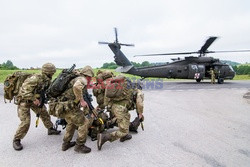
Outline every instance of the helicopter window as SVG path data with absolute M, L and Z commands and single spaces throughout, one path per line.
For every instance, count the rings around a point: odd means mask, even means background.
M 183 70 L 178 70 L 178 73 L 181 73 L 182 71 Z
M 232 69 L 232 66 L 229 65 L 230 70 L 234 71 L 233 67 Z
M 193 70 L 197 70 L 198 69 L 197 65 L 192 65 L 191 67 Z

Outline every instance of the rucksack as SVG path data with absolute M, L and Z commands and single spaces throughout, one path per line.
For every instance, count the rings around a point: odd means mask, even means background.
M 7 76 L 4 82 L 4 99 L 7 99 L 11 101 L 18 93 L 20 88 L 26 79 L 32 75 L 32 74 L 27 73 L 20 71 L 16 71 L 18 72 L 14 72 L 14 73 Z
M 59 74 L 57 78 L 54 79 L 54 80 L 48 89 L 47 88 L 46 94 L 49 98 L 51 97 L 56 98 L 62 94 L 67 88 L 68 85 L 71 80 L 77 77 L 77 74 L 73 72 L 74 68 L 75 68 L 75 64 L 73 64 L 73 66 L 69 69 L 65 69 Z
M 113 78 L 107 85 L 105 89 L 105 97 L 112 99 L 114 101 L 119 101 L 125 99 L 130 100 L 132 97 L 133 93 L 133 89 L 132 82 L 127 78 L 123 76 L 120 76 Z

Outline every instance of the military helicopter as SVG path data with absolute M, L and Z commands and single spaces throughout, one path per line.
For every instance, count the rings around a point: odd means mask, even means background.
M 219 84 L 223 84 L 225 79 L 233 79 L 235 75 L 235 72 L 231 66 L 222 62 L 218 59 L 211 57 L 204 56 L 209 53 L 214 53 L 235 52 L 249 52 L 250 50 L 221 51 L 209 51 L 207 50 L 210 46 L 218 37 L 209 37 L 199 51 L 192 52 L 170 53 L 159 54 L 139 55 L 135 56 L 152 56 L 171 55 L 175 55 L 198 54 L 200 55 L 195 57 L 193 56 L 188 56 L 183 59 L 179 58 L 171 59 L 174 61 L 172 62 L 161 65 L 158 65 L 138 68 L 134 67 L 121 50 L 121 46 L 134 46 L 134 44 L 127 44 L 119 43 L 118 40 L 117 28 L 114 28 L 115 34 L 115 41 L 110 43 L 111 42 L 97 42 L 100 44 L 107 44 L 115 55 L 114 58 L 115 63 L 119 66 L 116 70 L 118 72 L 126 73 L 139 76 L 143 79 L 149 77 L 163 78 L 186 79 L 193 79 L 199 82 L 204 79 L 210 79 L 211 77 L 209 70 L 213 69 L 214 70 Z

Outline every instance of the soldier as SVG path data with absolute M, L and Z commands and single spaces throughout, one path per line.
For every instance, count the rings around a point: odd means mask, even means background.
M 86 102 L 84 101 L 83 96 L 84 91 L 87 91 L 87 88 L 90 83 L 91 80 L 94 75 L 94 73 L 91 67 L 90 66 L 86 66 L 81 70 L 79 76 L 70 81 L 69 87 L 61 96 L 61 101 L 63 105 L 63 107 L 57 107 L 58 110 L 62 109 L 61 114 L 62 112 L 61 117 L 65 119 L 68 124 L 67 124 L 66 128 L 66 132 L 63 139 L 62 150 L 65 151 L 71 147 L 75 146 L 74 150 L 77 152 L 82 153 L 87 153 L 91 152 L 91 149 L 85 145 L 86 140 L 88 132 L 89 120 L 85 117 L 85 113 L 79 107 L 83 107 L 84 110 L 88 107 Z M 76 140 L 76 142 L 71 142 L 73 136 L 76 128 L 78 128 L 78 136 Z
M 211 67 L 209 72 L 211 76 L 211 84 L 215 84 L 215 72 Z
M 129 140 L 133 137 L 129 134 L 128 135 L 130 123 L 130 113 L 128 112 L 133 104 L 133 99 L 130 98 L 133 97 L 133 89 L 126 89 L 127 85 L 127 83 L 126 78 L 122 76 L 119 76 L 113 79 L 116 80 L 122 81 L 124 84 L 119 86 L 122 86 L 122 89 L 115 87 L 114 91 L 110 91 L 113 92 L 117 92 L 117 95 L 113 95 L 109 96 L 107 91 L 110 89 L 108 85 L 105 90 L 105 95 L 104 104 L 110 106 L 111 110 L 111 113 L 114 114 L 119 130 L 115 131 L 114 132 L 105 134 L 103 133 L 98 134 L 98 138 L 97 145 L 99 150 L 101 150 L 103 144 L 108 141 L 112 142 L 118 139 L 122 142 L 127 141 L 125 140 Z M 142 117 L 142 113 L 138 115 L 141 120 Z M 119 96 L 118 92 L 120 92 Z M 112 80 L 111 83 L 113 82 Z
M 53 124 L 50 119 L 50 117 L 44 104 L 42 104 L 42 100 L 40 100 L 42 94 L 49 86 L 53 75 L 56 71 L 56 69 L 54 65 L 50 63 L 47 63 L 42 66 L 42 73 L 40 74 L 35 74 L 25 80 L 21 87 L 19 92 L 17 96 L 18 108 L 18 117 L 20 118 L 21 122 L 18 128 L 14 137 L 13 144 L 14 149 L 17 150 L 21 150 L 24 148 L 23 147 L 20 140 L 24 138 L 28 131 L 30 126 L 30 109 L 31 109 L 38 115 L 39 115 L 45 126 L 48 130 L 48 135 L 56 135 L 60 134 L 60 131 L 58 131 L 53 128 Z
M 143 111 L 144 109 L 144 93 L 142 91 L 142 87 L 140 85 L 136 84 L 136 88 L 134 88 L 133 97 L 134 108 L 131 109 L 134 109 L 135 108 L 138 115 L 138 117 L 137 117 L 131 122 L 129 127 L 129 131 L 134 132 L 138 133 L 137 132 L 137 130 L 141 122 L 144 121 Z
M 143 103 L 144 99 L 144 95 L 141 89 L 142 89 L 141 85 L 138 84 L 140 83 L 133 83 L 133 91 L 134 89 L 133 96 L 133 104 L 129 110 L 133 110 L 136 109 L 138 116 L 131 122 L 129 127 L 129 131 L 138 133 L 137 132 L 138 127 L 140 124 L 140 123 L 143 119 L 143 108 L 144 104 Z M 96 97 L 96 100 L 98 104 L 98 108 L 103 109 L 105 108 L 104 101 L 105 86 L 106 86 L 108 81 L 110 81 L 113 76 L 114 78 L 114 74 L 111 71 L 107 70 L 101 71 L 100 69 L 97 73 L 96 77 L 97 83 L 95 87 L 94 89 L 93 87 L 93 93 Z M 109 121 L 106 122 L 106 127 L 109 128 L 115 126 L 117 126 L 116 121 L 116 119 L 109 110 L 111 109 L 107 108 L 110 113 L 110 116 Z

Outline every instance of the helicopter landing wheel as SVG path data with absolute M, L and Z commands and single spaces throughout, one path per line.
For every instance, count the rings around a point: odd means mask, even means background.
M 201 79 L 196 79 L 196 82 L 199 82 L 197 83 L 201 82 Z
M 223 84 L 224 82 L 224 78 L 218 78 L 218 84 Z

